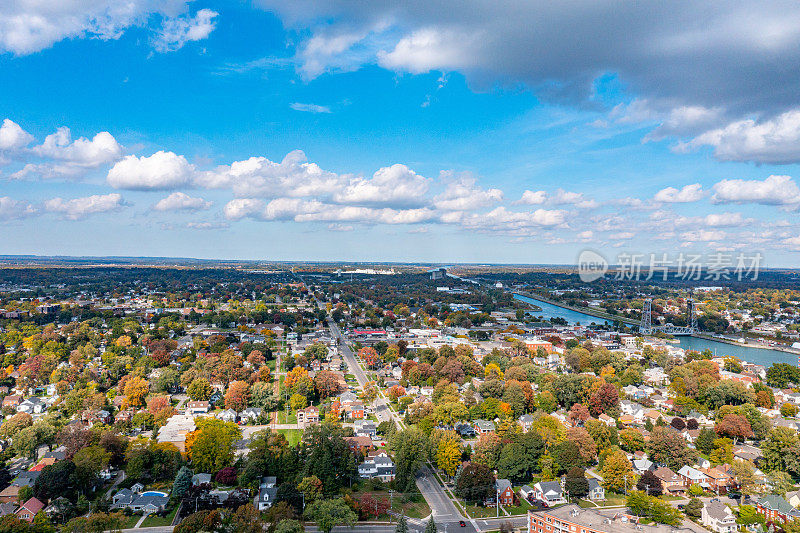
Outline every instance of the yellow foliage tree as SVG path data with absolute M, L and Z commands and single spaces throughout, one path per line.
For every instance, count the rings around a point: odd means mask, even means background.
M 121 347 L 129 347 L 132 345 L 132 341 L 129 335 L 123 335 L 119 337 L 118 337 L 115 342 L 116 346 Z
M 149 382 L 139 377 L 132 377 L 125 385 L 124 393 L 125 395 L 125 407 L 140 407 L 144 405 L 146 396 L 149 392 Z
M 451 438 L 444 438 L 439 442 L 436 454 L 436 458 L 437 466 L 445 472 L 450 477 L 454 476 L 458 467 L 461 462 L 461 454 L 460 443 L 457 439 Z

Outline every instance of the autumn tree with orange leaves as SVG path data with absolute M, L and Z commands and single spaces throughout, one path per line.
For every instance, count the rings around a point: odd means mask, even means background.
M 238 412 L 246 408 L 248 404 L 250 392 L 250 387 L 248 383 L 243 381 L 233 381 L 228 388 L 225 397 L 225 405 L 227 409 L 232 409 Z
M 379 360 L 379 355 L 377 351 L 373 348 L 369 347 L 365 347 L 358 351 L 358 356 L 366 363 L 369 368 L 373 368 L 377 364 Z
M 149 392 L 149 383 L 145 380 L 139 377 L 133 377 L 126 382 L 124 389 L 125 398 L 124 407 L 140 407 L 144 405 L 146 396 Z

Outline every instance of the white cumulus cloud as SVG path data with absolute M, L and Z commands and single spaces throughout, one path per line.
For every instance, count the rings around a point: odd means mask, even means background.
M 162 211 L 195 210 L 200 210 L 209 208 L 213 203 L 198 197 L 192 197 L 182 192 L 175 192 L 155 203 L 153 210 Z
M 417 174 L 413 170 L 402 164 L 395 164 L 389 167 L 384 167 L 375 172 L 372 178 L 355 177 L 339 192 L 333 195 L 334 202 L 348 204 L 375 204 L 398 205 L 420 204 L 424 203 L 424 197 L 428 190 L 430 180 Z
M 87 197 L 78 198 L 66 200 L 59 197 L 48 200 L 44 203 L 44 209 L 49 212 L 61 214 L 65 218 L 71 220 L 80 220 L 92 214 L 101 213 L 116 210 L 123 206 L 121 194 L 116 193 L 102 195 L 94 195 Z
M 749 161 L 761 163 L 786 164 L 800 162 L 800 110 L 791 110 L 771 119 L 760 122 L 750 119 L 737 121 L 720 128 L 710 130 L 685 143 L 680 144 L 675 148 L 679 151 L 688 151 L 704 146 L 712 146 L 717 159 L 725 161 Z
M 716 203 L 753 203 L 765 205 L 783 206 L 789 209 L 797 208 L 800 204 L 800 188 L 790 176 L 780 175 L 772 175 L 764 180 L 725 179 L 713 185 L 714 193 L 711 200 Z
M 701 184 L 697 183 L 695 184 L 687 185 L 679 189 L 672 187 L 668 187 L 659 191 L 655 194 L 654 199 L 657 202 L 672 203 L 685 203 L 694 202 L 702 199 L 704 193 Z
M 439 209 L 449 211 L 471 211 L 494 204 L 503 200 L 504 196 L 502 191 L 496 188 L 484 189 L 477 185 L 477 179 L 467 175 L 458 178 L 449 182 L 446 187 L 444 192 L 434 198 L 434 206 Z M 451 173 L 443 173 L 443 177 L 451 179 Z
M 118 162 L 108 171 L 107 181 L 113 188 L 137 190 L 166 190 L 188 185 L 192 179 L 195 169 L 182 155 L 178 155 L 172 152 L 159 151 L 148 157 L 129 155 Z
M 11 120 L 6 118 L 0 127 L 0 151 L 13 151 L 23 148 L 32 142 L 34 137 L 23 129 L 16 123 Z

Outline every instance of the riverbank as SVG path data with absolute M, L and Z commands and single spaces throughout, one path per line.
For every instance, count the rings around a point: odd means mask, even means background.
M 604 319 L 610 321 L 616 321 L 638 326 L 639 325 L 639 321 L 602 312 L 591 308 L 570 306 L 566 304 L 543 297 L 537 294 L 533 294 L 519 291 L 511 294 L 517 295 L 536 300 L 558 307 L 591 316 Z
M 800 350 L 796 350 L 785 346 L 766 346 L 749 342 L 743 343 L 723 337 L 719 337 L 700 333 L 696 333 L 691 336 L 698 338 L 714 341 L 746 348 L 765 349 L 800 355 Z

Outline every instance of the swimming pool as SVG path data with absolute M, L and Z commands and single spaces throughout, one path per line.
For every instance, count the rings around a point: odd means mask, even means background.
M 161 496 L 166 497 L 167 495 L 166 493 L 158 491 L 146 491 L 142 493 L 142 496 Z

